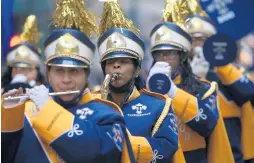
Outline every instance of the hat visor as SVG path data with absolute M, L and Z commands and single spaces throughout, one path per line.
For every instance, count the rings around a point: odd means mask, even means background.
M 194 38 L 207 38 L 209 36 L 207 34 L 199 32 L 195 32 L 197 33 L 193 33 L 190 35 Z
M 177 46 L 169 44 L 161 44 L 157 45 L 151 48 L 151 52 L 165 50 L 175 50 L 182 51 L 183 49 Z
M 29 63 L 21 62 L 14 62 L 9 66 L 13 67 L 24 68 L 31 68 L 35 67 L 35 66 Z
M 71 67 L 84 68 L 88 68 L 89 66 L 88 64 L 84 63 L 84 62 L 73 58 L 63 57 L 58 57 L 60 58 L 55 58 L 51 60 L 47 63 L 48 66 L 52 66 L 65 67 Z
M 127 52 L 112 52 L 107 54 L 101 59 L 101 63 L 102 62 L 109 59 L 120 58 L 131 58 L 138 59 L 138 56 L 136 56 L 133 54 L 131 54 Z

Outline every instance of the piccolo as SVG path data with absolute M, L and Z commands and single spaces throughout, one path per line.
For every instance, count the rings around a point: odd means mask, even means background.
M 62 95 L 77 94 L 81 92 L 78 90 L 76 91 L 72 91 L 58 92 L 49 93 L 49 96 L 55 96 Z M 9 96 L 4 98 L 4 100 L 12 100 L 19 99 L 24 97 L 28 97 L 28 95 L 24 94 L 23 95 L 15 96 Z

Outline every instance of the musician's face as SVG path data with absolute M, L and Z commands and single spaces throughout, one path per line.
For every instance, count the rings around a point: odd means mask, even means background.
M 207 38 L 205 37 L 193 37 L 192 42 L 191 52 L 189 54 L 191 58 L 193 58 L 195 54 L 194 50 L 196 47 L 200 47 L 203 48 L 204 43 Z
M 28 82 L 29 81 L 34 80 L 36 80 L 37 76 L 37 72 L 38 74 L 36 67 L 13 67 L 12 70 L 12 78 L 16 76 L 18 74 L 22 74 L 27 77 Z
M 48 69 L 48 79 L 49 83 L 52 87 L 55 92 L 62 92 L 72 90 L 82 90 L 87 83 L 87 73 L 86 73 L 84 68 L 79 68 L 61 67 L 53 66 Z M 70 95 L 64 95 L 58 97 L 64 101 L 71 101 L 75 96 L 76 98 L 77 94 L 74 94 Z
M 155 51 L 153 54 L 153 56 L 156 62 L 160 61 L 165 62 L 167 62 L 171 67 L 172 72 L 175 72 L 180 63 L 180 51 L 176 50 L 162 50 L 158 51 Z
M 136 68 L 132 59 L 128 58 L 113 58 L 115 59 L 110 59 L 106 60 L 105 69 L 106 74 L 120 73 L 120 77 L 115 81 L 111 83 L 114 87 L 120 87 L 127 83 L 131 79 L 134 74 L 136 78 L 138 76 L 140 72 L 140 68 Z

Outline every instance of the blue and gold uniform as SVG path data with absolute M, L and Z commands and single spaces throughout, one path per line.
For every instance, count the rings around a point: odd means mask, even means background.
M 250 141 L 250 137 L 254 137 L 251 133 L 251 128 L 253 128 L 252 121 L 253 114 L 251 110 L 250 104 L 249 100 L 254 99 L 254 94 L 253 83 L 249 82 L 247 78 L 243 75 L 231 64 L 229 64 L 224 66 L 215 68 L 215 73 L 212 69 L 202 75 L 196 72 L 196 75 L 203 77 L 210 81 L 216 81 L 218 84 L 218 95 L 219 107 L 221 111 L 227 131 L 233 154 L 235 162 L 240 163 L 244 162 L 244 160 L 252 158 L 254 154 L 251 154 L 251 146 L 253 146 L 253 141 Z M 211 21 L 207 16 L 195 15 L 189 17 L 187 23 L 188 32 L 196 39 L 206 40 L 210 36 L 216 33 L 215 25 Z M 205 60 L 199 60 L 198 64 L 203 65 L 208 62 Z M 203 44 L 199 45 L 193 44 L 202 48 Z M 199 56 L 199 53 L 193 55 Z M 245 142 L 249 139 L 248 143 Z M 207 69 L 208 71 L 209 67 L 208 65 Z M 196 67 L 191 67 L 194 69 Z
M 215 163 L 220 162 L 234 162 L 232 154 L 230 150 L 230 146 L 225 127 L 221 113 L 219 108 L 217 92 L 216 90 L 217 84 L 214 82 L 211 83 L 206 81 L 202 81 L 202 89 L 194 96 L 186 92 L 179 87 L 174 98 L 172 102 L 174 110 L 178 119 L 178 128 L 180 141 L 184 154 L 185 158 L 187 162 L 200 162 L 201 159 L 205 162 L 209 162 Z M 179 86 L 181 81 L 181 77 L 179 76 L 174 79 L 174 83 Z
M 122 102 L 119 104 L 127 126 L 130 141 L 135 159 L 135 162 L 141 163 L 154 162 L 162 163 L 166 162 L 170 162 L 173 160 L 173 156 L 178 148 L 178 133 L 174 113 L 171 106 L 171 100 L 161 95 L 147 91 L 147 90 L 138 88 L 137 84 L 133 84 L 140 78 L 133 73 L 131 79 L 124 85 L 118 88 L 113 88 L 109 82 L 108 88 L 110 92 L 105 96 L 105 89 L 107 85 L 102 84 L 101 92 L 95 93 L 95 96 L 100 96 L 114 102 L 113 97 L 113 93 L 116 95 L 125 93 L 126 95 Z M 112 62 L 120 58 L 131 58 L 136 69 L 141 67 L 141 63 L 144 57 L 144 41 L 138 36 L 138 31 L 131 21 L 125 17 L 123 12 L 118 3 L 119 2 L 105 2 L 100 27 L 100 37 L 98 41 L 98 48 L 100 56 L 102 68 L 106 75 L 106 61 Z M 125 150 L 124 148 L 123 158 L 124 162 L 130 162 L 129 157 L 125 155 Z M 180 156 L 179 155 L 174 158 L 179 160 Z M 184 163 L 184 158 L 183 160 L 177 162 L 179 163 Z M 124 74 L 127 72 L 121 72 Z M 107 82 L 107 76 L 105 80 Z
M 233 152 L 238 153 L 242 153 L 237 150 L 242 150 L 244 160 L 254 159 L 254 155 L 253 148 L 254 143 L 253 138 L 254 134 L 253 130 L 254 126 L 254 116 L 253 107 L 251 102 L 254 98 L 254 85 L 252 81 L 248 79 L 248 77 L 241 73 L 241 71 L 232 64 L 227 65 L 222 67 L 216 67 L 215 70 L 216 75 L 220 78 L 220 93 L 221 103 L 222 112 L 224 119 L 225 123 L 228 128 L 228 135 L 238 135 L 237 139 L 228 138 L 231 140 L 231 146 L 236 148 L 233 148 Z M 238 128 L 238 132 L 234 131 Z
M 112 103 L 103 100 L 93 99 L 90 92 L 86 92 L 76 107 L 70 108 L 67 110 L 52 100 L 48 101 L 39 113 L 35 116 L 33 115 L 34 103 L 30 101 L 12 108 L 6 109 L 2 104 L 2 137 L 3 161 L 6 162 L 31 163 L 38 162 L 45 163 L 56 162 L 99 162 L 118 163 L 121 159 L 122 144 L 124 139 L 122 132 L 122 127 L 124 123 L 123 117 L 119 114 L 119 108 Z
M 154 93 L 143 89 L 138 91 L 135 87 L 129 98 L 126 102 L 121 109 L 126 123 L 126 126 L 129 131 L 129 137 L 132 147 L 136 162 L 145 163 L 150 161 L 163 162 L 172 160 L 172 157 L 178 148 L 178 133 L 174 113 L 171 106 L 171 100 L 159 94 Z M 100 92 L 94 92 L 94 96 L 100 98 Z M 108 100 L 112 100 L 109 95 Z M 128 157 L 123 157 L 127 159 L 128 161 Z M 174 158 L 178 160 L 180 158 Z
M 79 163 L 100 163 L 120 163 L 124 144 L 129 144 L 125 143 L 124 134 L 127 135 L 124 127 L 124 119 L 118 106 L 108 101 L 97 99 L 93 99 L 91 94 L 84 83 L 73 83 L 65 78 L 70 79 L 71 74 L 64 74 L 64 79 L 57 73 L 55 73 L 61 82 L 57 84 L 65 84 L 63 88 L 69 88 L 73 85 L 76 84 L 83 88 L 78 95 L 74 96 L 71 101 L 64 101 L 60 96 L 49 97 L 48 92 L 53 92 L 56 87 L 52 82 L 56 79 L 49 75 L 50 84 L 49 89 L 42 85 L 29 90 L 28 96 L 31 100 L 12 106 L 7 102 L 2 101 L 2 105 L 1 109 L 2 115 L 2 129 L 1 127 L 2 136 L 3 162 L 28 163 L 60 163 L 64 162 Z M 88 74 L 91 62 L 95 51 L 95 47 L 88 37 L 96 28 L 93 21 L 84 7 L 81 1 L 68 1 L 63 0 L 57 6 L 54 23 L 59 29 L 54 30 L 45 43 L 45 48 L 46 64 L 49 74 L 51 74 L 50 68 L 62 72 L 67 72 L 71 71 L 83 73 L 84 78 Z M 75 29 L 69 29 L 73 27 L 73 22 L 75 25 Z M 37 90 L 36 94 L 30 93 Z
M 152 30 L 150 36 L 151 46 L 151 50 L 154 60 L 154 64 L 149 73 L 148 81 L 153 74 L 160 73 L 166 74 L 169 78 L 171 83 L 171 87 L 167 95 L 172 99 L 172 106 L 177 118 L 180 143 L 187 163 L 215 163 L 222 162 L 233 163 L 234 161 L 226 131 L 219 107 L 217 91 L 217 85 L 215 82 L 201 81 L 194 76 L 188 63 L 187 56 L 191 49 L 192 38 L 186 30 L 185 25 L 185 19 L 180 19 L 187 15 L 190 9 L 186 8 L 194 1 L 167 1 L 166 7 L 164 11 L 163 18 L 164 22 L 157 24 Z M 170 60 L 175 63 L 178 57 L 179 66 L 175 68 L 166 61 Z M 170 65 L 173 71 L 169 70 Z M 176 53 L 168 53 L 172 51 Z

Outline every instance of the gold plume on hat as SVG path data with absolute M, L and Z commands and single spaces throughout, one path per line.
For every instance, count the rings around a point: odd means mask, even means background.
M 166 5 L 164 10 L 163 11 L 163 21 L 166 22 L 172 22 L 172 18 L 173 6 L 170 0 L 166 0 Z
M 207 13 L 202 9 L 198 1 L 196 0 L 187 0 L 188 5 L 189 9 L 190 10 L 192 14 L 196 14 L 202 16 L 208 17 Z
M 166 6 L 163 12 L 163 20 L 166 21 L 172 22 L 176 24 L 182 28 L 182 29 L 186 30 L 185 26 L 185 22 L 188 17 L 194 14 L 198 14 L 203 16 L 207 16 L 205 12 L 202 9 L 197 1 L 198 0 L 166 0 Z
M 84 0 L 60 0 L 57 4 L 56 10 L 53 18 L 53 22 L 52 23 L 54 24 L 56 28 L 68 28 L 77 29 L 86 34 L 88 37 L 92 37 L 93 34 L 98 32 L 98 28 L 96 24 L 95 23 L 95 16 L 92 16 L 85 7 L 84 4 Z
M 20 37 L 22 42 L 26 42 L 31 43 L 34 47 L 38 49 L 39 47 L 38 43 L 42 36 L 42 33 L 39 32 L 37 24 L 37 20 L 35 15 L 29 15 L 26 20 L 24 24 L 23 31 L 24 32 L 22 32 Z
M 140 31 L 134 25 L 132 21 L 125 16 L 123 9 L 122 9 L 117 1 L 118 0 L 113 1 L 111 0 L 109 1 L 105 1 L 102 15 L 100 23 L 100 27 L 99 30 L 100 36 L 104 33 L 110 29 L 115 28 L 126 28 L 130 30 L 136 34 L 139 34 Z

